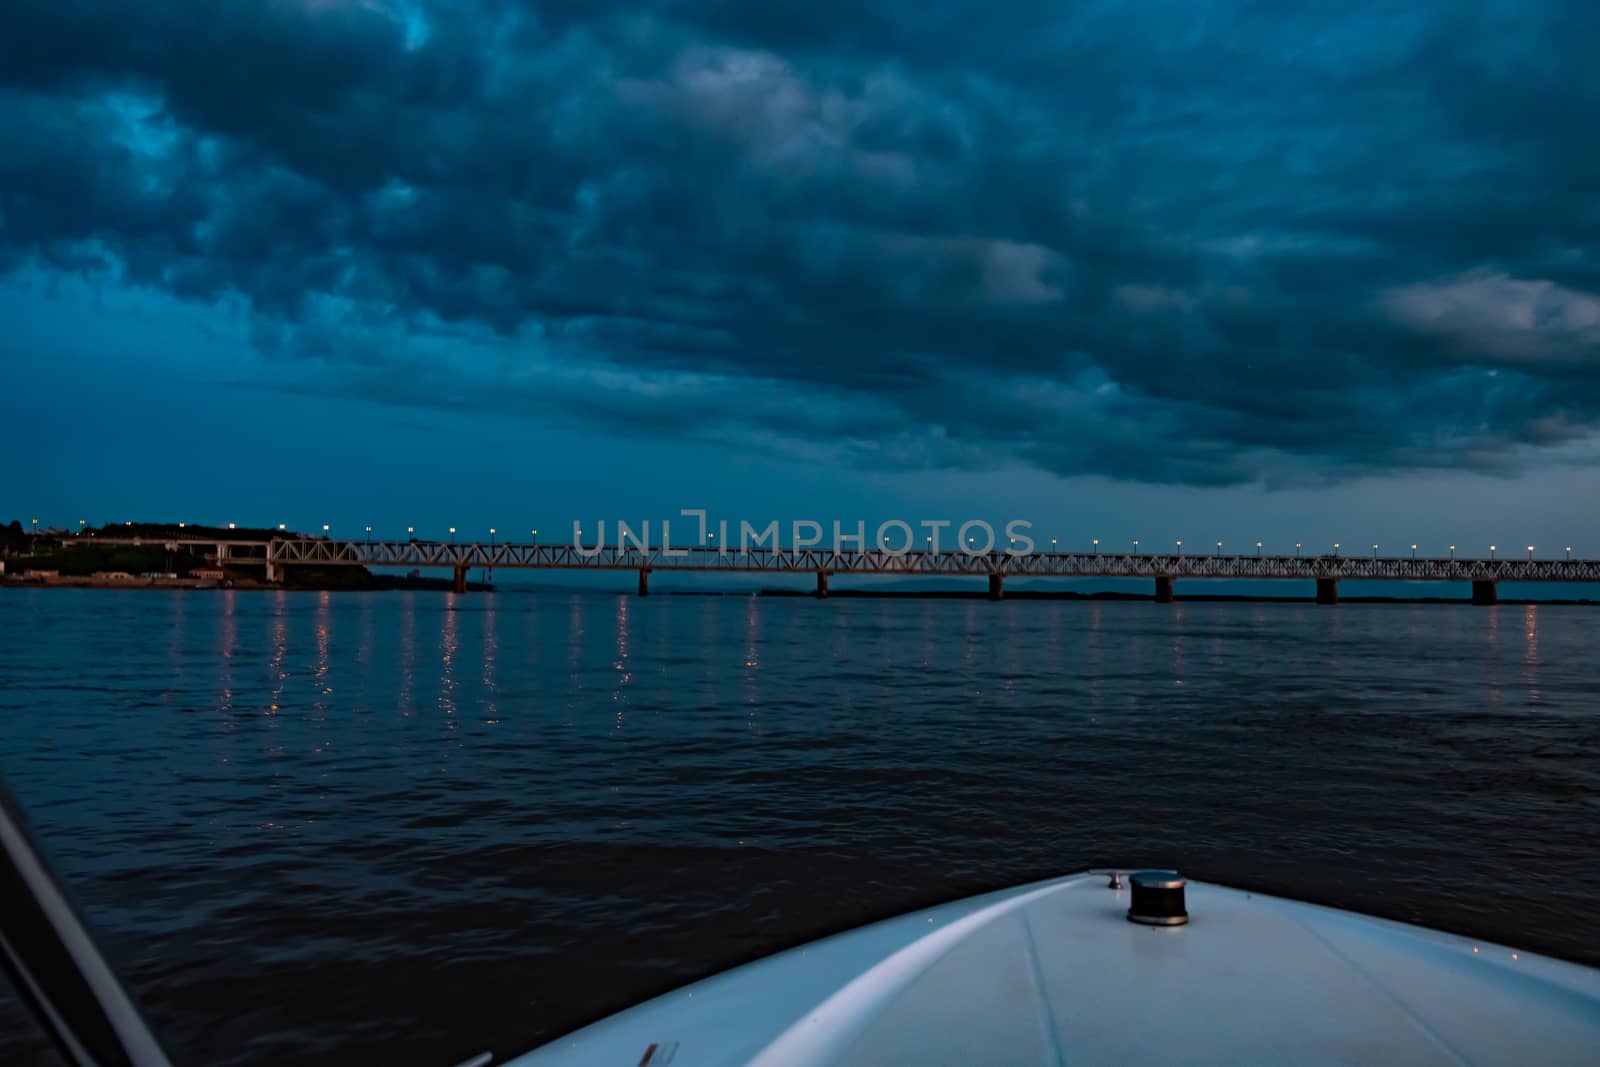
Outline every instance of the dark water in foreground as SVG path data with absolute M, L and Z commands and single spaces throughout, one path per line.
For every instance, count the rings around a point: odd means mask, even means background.
M 179 1062 L 447 1065 L 485 1048 L 514 1053 L 654 993 L 781 947 L 923 904 L 1098 864 L 1172 864 L 1191 874 L 1436 925 L 1600 964 L 1600 693 L 1593 609 L 1551 606 L 1187 604 L 634 597 L 567 593 L 475 595 L 9 590 L 0 595 L 0 767 Z M 46 1062 L 10 1000 L 0 1006 L 0 1063 Z

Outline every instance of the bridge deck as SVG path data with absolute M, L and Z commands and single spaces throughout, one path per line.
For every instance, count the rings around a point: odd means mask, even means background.
M 514 543 L 330 540 L 279 540 L 266 543 L 265 561 L 278 565 L 362 565 L 366 566 L 741 572 L 981 576 L 1177 578 L 1600 582 L 1600 562 L 1580 559 L 1451 559 L 1447 558 L 1066 553 L 1014 554 L 999 552 L 841 550 L 814 548 L 742 549 L 704 546 L 671 550 Z

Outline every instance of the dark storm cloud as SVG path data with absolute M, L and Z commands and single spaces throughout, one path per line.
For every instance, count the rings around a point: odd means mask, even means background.
M 1585 71 L 1600 28 L 1594 4 L 1307 4 L 1125 0 L 1087 4 L 591 3 L 221 0 L 120 5 L 61 0 L 0 11 L 0 265 L 95 272 L 197 301 L 242 303 L 279 387 L 605 423 L 636 435 L 686 433 L 876 463 L 978 467 L 1012 459 L 1064 473 L 1216 485 L 1455 466 L 1508 471 L 1530 454 L 1589 439 L 1600 419 L 1600 82 Z

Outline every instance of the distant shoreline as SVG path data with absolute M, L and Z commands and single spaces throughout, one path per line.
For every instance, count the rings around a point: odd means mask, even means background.
M 248 578 L 210 579 L 176 578 L 116 580 L 87 576 L 62 576 L 43 579 L 7 575 L 0 578 L 0 588 L 40 589 L 49 588 L 136 590 L 255 591 L 322 592 L 449 591 L 453 588 L 452 579 L 372 575 L 375 584 L 367 587 L 307 584 L 287 585 Z M 480 593 L 494 591 L 494 587 L 480 582 L 468 582 L 468 592 Z

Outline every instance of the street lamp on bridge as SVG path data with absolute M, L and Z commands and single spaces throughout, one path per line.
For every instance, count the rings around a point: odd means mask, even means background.
M 369 546 L 371 542 L 372 526 L 369 524 L 365 526 L 366 539 Z
M 277 528 L 281 531 L 286 531 L 286 523 L 279 523 Z M 180 526 L 182 525 L 180 522 Z
M 1333 545 L 1334 555 L 1337 559 L 1339 551 L 1340 544 L 1336 542 Z
M 1136 538 L 1132 540 L 1135 555 L 1139 555 L 1140 540 Z
M 1528 558 L 1532 561 L 1534 550 L 1534 546 L 1530 544 L 1527 548 L 1528 554 Z
M 1412 559 L 1415 559 L 1418 546 L 1414 542 L 1411 546 Z
M 1489 547 L 1491 561 L 1495 558 L 1496 546 L 1491 544 Z
M 1570 545 L 1565 547 L 1566 557 L 1569 561 L 1571 554 L 1572 548 Z
M 1373 557 L 1376 561 L 1378 554 L 1379 544 L 1374 543 L 1372 547 L 1373 551 Z
M 324 532 L 325 538 L 328 536 L 330 529 L 330 524 L 323 524 L 322 528 Z
M 1297 559 L 1300 555 L 1302 546 L 1302 543 L 1295 543 L 1295 553 Z
M 1456 548 L 1453 544 L 1449 546 L 1450 559 L 1453 561 Z
M 449 529 L 449 533 L 451 537 L 451 541 L 452 545 L 455 544 L 456 527 L 452 526 Z
M 79 519 L 78 523 L 80 528 L 79 532 L 81 536 L 86 525 L 86 520 Z
M 1093 553 L 1098 556 L 1098 549 L 1100 542 L 1098 538 L 1093 539 Z
M 1183 543 L 1181 539 L 1176 541 L 1177 553 L 1180 557 L 1182 554 L 1182 547 Z
M 1258 558 L 1260 558 L 1262 554 L 1263 542 L 1259 540 L 1256 542 L 1257 554 Z
M 1223 541 L 1219 540 L 1216 543 L 1216 554 L 1220 557 L 1223 544 Z
M 537 528 L 531 529 L 531 536 L 535 544 L 536 543 L 538 531 L 537 532 Z

